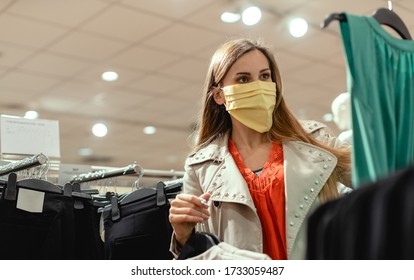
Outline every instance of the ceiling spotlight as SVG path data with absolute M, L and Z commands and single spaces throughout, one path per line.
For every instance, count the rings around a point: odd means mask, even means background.
M 37 119 L 39 117 L 39 113 L 35 111 L 27 111 L 24 116 L 24 118 L 31 119 Z
M 152 126 L 146 126 L 145 128 L 144 126 L 143 133 L 148 135 L 155 134 L 156 132 L 156 127 Z
M 241 15 L 237 13 L 225 12 L 221 15 L 221 20 L 226 23 L 233 23 L 239 21 L 241 17 Z
M 98 123 L 94 125 L 92 129 L 93 134 L 98 137 L 103 137 L 107 135 L 108 130 L 106 126 L 107 125 L 101 124 L 103 123 Z
M 254 25 L 258 23 L 260 21 L 261 17 L 261 11 L 258 7 L 252 6 L 253 7 L 246 8 L 242 13 L 242 20 L 245 25 Z
M 101 76 L 102 80 L 110 82 L 115 81 L 117 80 L 119 76 L 118 75 L 116 72 L 112 71 L 106 71 L 108 72 L 104 72 Z
M 289 27 L 290 34 L 294 37 L 298 38 L 304 36 L 307 32 L 308 28 L 308 24 L 307 23 L 304 19 L 300 18 L 295 18 L 297 19 L 294 19 L 290 22 Z

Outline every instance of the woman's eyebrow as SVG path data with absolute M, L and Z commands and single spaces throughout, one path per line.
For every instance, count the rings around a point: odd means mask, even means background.
M 251 75 L 251 73 L 249 72 L 238 72 L 234 74 L 236 75 L 234 76 L 241 75 Z

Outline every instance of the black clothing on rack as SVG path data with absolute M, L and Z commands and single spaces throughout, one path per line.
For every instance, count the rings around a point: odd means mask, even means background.
M 136 190 L 119 198 L 114 193 L 110 198 L 111 204 L 103 208 L 103 213 L 105 237 L 105 259 L 111 259 L 159 260 L 166 260 L 173 259 L 173 256 L 169 250 L 172 233 L 172 227 L 169 221 L 169 212 L 170 206 L 169 199 L 173 198 L 181 190 L 182 184 L 182 179 L 173 184 L 166 185 L 162 182 L 159 182 L 156 187 L 147 187 Z
M 394 173 L 373 183 L 367 184 L 344 197 L 322 205 L 308 218 L 308 238 L 307 259 L 332 260 L 345 260 L 356 259 L 383 260 L 414 259 L 414 166 Z
M 16 208 L 17 200 L 11 200 L 5 199 L 4 194 L 0 200 L 0 239 L 2 242 L 0 253 L 0 259 L 16 260 L 21 259 L 74 259 L 74 237 L 75 222 L 73 214 L 73 202 L 71 197 L 58 194 L 45 192 L 44 199 L 43 208 L 41 213 L 34 213 Z M 7 191 L 7 184 L 4 189 Z M 21 188 L 17 188 L 18 193 Z
M 62 187 L 40 179 L 27 179 L 16 181 L 16 173 L 10 173 L 8 181 L 1 181 L 0 185 L 4 188 L 0 200 L 0 238 L 2 242 L 0 253 L 0 259 L 17 260 L 45 260 L 88 259 L 104 259 L 104 249 L 99 233 L 99 215 L 90 195 L 73 192 L 70 185 Z M 18 199 L 22 189 L 33 190 L 44 194 L 43 205 L 40 212 L 32 212 L 18 208 Z

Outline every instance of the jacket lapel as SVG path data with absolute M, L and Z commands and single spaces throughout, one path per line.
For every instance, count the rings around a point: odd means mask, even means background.
M 283 144 L 284 152 L 285 185 L 286 205 L 286 226 L 287 250 L 289 255 L 294 245 L 298 232 L 302 225 L 306 216 L 318 198 L 319 193 L 336 166 L 337 160 L 335 156 L 329 152 L 313 145 L 302 142 L 292 141 Z

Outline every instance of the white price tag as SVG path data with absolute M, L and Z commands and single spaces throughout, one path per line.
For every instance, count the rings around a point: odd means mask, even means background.
M 35 213 L 42 213 L 43 209 L 44 199 L 45 194 L 46 193 L 37 191 L 21 188 L 19 188 L 16 208 L 30 212 Z

